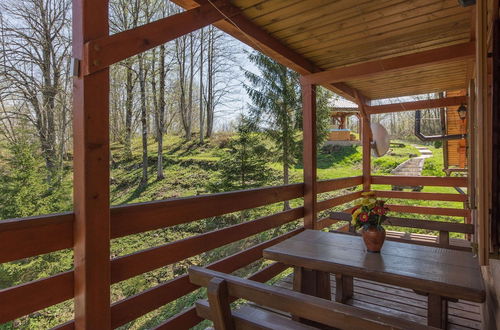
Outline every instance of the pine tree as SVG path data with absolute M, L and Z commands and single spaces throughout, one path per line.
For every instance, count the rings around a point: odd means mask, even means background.
M 300 118 L 301 104 L 301 96 L 299 80 L 299 75 L 295 72 L 280 64 L 266 56 L 258 52 L 253 52 L 248 55 L 249 60 L 256 65 L 259 70 L 259 75 L 249 71 L 245 71 L 245 76 L 250 82 L 251 86 L 245 86 L 246 91 L 252 102 L 250 106 L 250 112 L 252 119 L 256 122 L 260 123 L 268 137 L 274 141 L 279 153 L 279 160 L 283 165 L 283 184 L 289 184 L 289 169 L 296 161 L 298 153 L 300 149 L 300 142 L 298 138 L 298 132 L 299 124 L 297 119 Z M 289 204 L 285 202 L 285 209 L 289 209 Z
M 36 215 L 58 212 L 63 209 L 67 208 L 69 192 L 64 192 L 62 185 L 47 180 L 48 171 L 43 165 L 43 159 L 41 155 L 37 153 L 37 145 L 29 141 L 21 141 L 8 147 L 10 157 L 5 160 L 6 164 L 3 168 L 3 172 L 0 176 L 0 218 L 7 218 L 26 217 Z
M 219 173 L 215 183 L 212 184 L 211 190 L 218 191 L 222 191 L 239 190 L 263 186 L 267 182 L 270 175 L 270 170 L 267 165 L 269 151 L 261 141 L 263 139 L 254 131 L 254 127 L 248 119 L 242 117 L 237 128 L 237 135 L 229 144 L 228 151 L 224 153 L 219 164 Z

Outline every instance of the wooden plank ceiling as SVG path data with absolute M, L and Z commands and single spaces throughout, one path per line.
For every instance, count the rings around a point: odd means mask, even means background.
M 320 68 L 326 70 L 376 60 L 430 50 L 470 41 L 473 34 L 472 25 L 472 7 L 462 8 L 456 0 L 310 0 L 230 0 L 233 4 L 241 9 L 244 16 L 282 43 Z M 450 61 L 442 62 L 377 74 L 345 81 L 347 85 L 358 89 L 362 94 L 371 99 L 384 98 L 466 88 L 471 59 L 456 59 Z

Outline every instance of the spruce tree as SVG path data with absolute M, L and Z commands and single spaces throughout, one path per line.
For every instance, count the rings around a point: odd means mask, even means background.
M 254 131 L 254 126 L 247 118 L 241 117 L 237 129 L 237 133 L 234 139 L 231 140 L 228 146 L 228 150 L 223 154 L 219 163 L 219 173 L 215 182 L 211 185 L 211 190 L 218 191 L 224 191 L 239 190 L 263 186 L 267 183 L 270 175 L 270 170 L 267 165 L 269 151 L 262 142 L 262 137 L 259 133 Z

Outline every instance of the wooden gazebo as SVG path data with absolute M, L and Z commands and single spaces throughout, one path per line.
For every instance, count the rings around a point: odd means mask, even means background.
M 465 208 L 452 208 L 392 205 L 392 209 L 400 213 L 450 216 L 473 219 L 474 228 L 467 227 L 466 233 L 472 233 L 472 248 L 478 255 L 488 292 L 482 320 L 484 328 L 493 329 L 500 316 L 496 294 L 500 288 L 500 264 L 498 260 L 498 194 L 499 190 L 498 109 L 499 41 L 498 0 L 477 0 L 474 5 L 464 7 L 456 0 L 377 1 L 267 0 L 175 0 L 185 11 L 143 26 L 113 35 L 109 35 L 108 0 L 73 0 L 73 58 L 75 75 L 73 83 L 74 135 L 74 212 L 0 222 L 0 262 L 8 262 L 64 249 L 74 249 L 74 270 L 0 291 L 0 324 L 64 301 L 74 298 L 74 320 L 61 325 L 58 329 L 110 329 L 122 326 L 197 289 L 186 274 L 111 304 L 110 285 L 302 218 L 303 227 L 220 260 L 206 267 L 220 272 L 231 273 L 260 259 L 264 249 L 308 229 L 321 230 L 340 220 L 332 217 L 318 218 L 320 212 L 358 200 L 362 191 L 376 189 L 377 196 L 413 200 L 464 202 Z M 114 207 L 110 207 L 109 178 L 109 66 L 210 24 L 215 26 L 300 73 L 303 93 L 303 135 L 304 183 Z M 396 177 L 371 175 L 369 115 L 381 113 L 457 106 L 467 103 L 470 126 L 468 144 L 468 177 Z M 362 119 L 363 168 L 361 176 L 318 181 L 316 177 L 316 134 L 315 93 L 318 84 L 358 104 Z M 116 258 L 110 258 L 110 240 L 117 238 L 297 198 L 303 198 L 303 206 Z M 421 101 L 379 105 L 371 105 L 370 100 L 464 89 L 464 95 Z M 163 322 L 157 329 L 187 329 L 202 321 L 193 306 Z M 391 192 L 378 185 L 442 186 L 467 188 L 467 194 L 414 192 Z M 253 280 L 265 282 L 289 267 L 281 263 L 273 263 L 252 276 Z M 423 242 L 432 246 L 449 246 L 448 233 L 458 229 L 457 224 L 441 223 L 438 229 L 442 234 L 433 241 Z M 340 196 L 319 201 L 318 194 L 340 190 L 344 193 Z M 358 190 L 342 190 L 360 186 Z

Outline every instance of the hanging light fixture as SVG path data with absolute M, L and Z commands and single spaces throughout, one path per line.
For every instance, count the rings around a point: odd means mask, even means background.
M 457 110 L 459 116 L 461 120 L 465 120 L 467 115 L 467 107 L 462 103 Z

